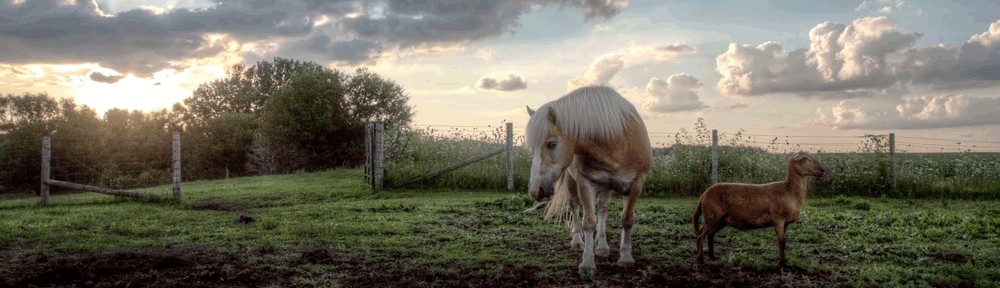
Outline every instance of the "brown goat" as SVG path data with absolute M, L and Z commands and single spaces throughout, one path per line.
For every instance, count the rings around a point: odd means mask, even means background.
M 699 263 L 704 263 L 702 252 L 702 241 L 707 238 L 709 257 L 714 261 L 714 235 L 727 225 L 741 230 L 751 230 L 775 226 L 779 249 L 779 265 L 784 266 L 786 262 L 785 257 L 786 231 L 788 225 L 796 221 L 800 213 L 807 190 L 807 176 L 822 177 L 826 172 L 816 157 L 800 151 L 789 160 L 786 180 L 764 184 L 718 183 L 708 188 L 702 195 L 692 217 L 692 222 L 697 238 L 697 258 Z M 705 226 L 699 229 L 699 218 L 703 213 Z

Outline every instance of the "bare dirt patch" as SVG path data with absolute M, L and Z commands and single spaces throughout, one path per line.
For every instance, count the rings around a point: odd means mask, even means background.
M 836 286 L 836 281 L 831 275 L 799 270 L 792 268 L 760 270 L 712 265 L 699 265 L 642 259 L 633 267 L 618 267 L 613 256 L 598 259 L 598 275 L 591 279 L 583 279 L 577 275 L 576 267 L 546 271 L 538 266 L 516 267 L 506 263 L 485 264 L 479 267 L 404 267 L 415 255 L 402 255 L 397 259 L 383 259 L 371 260 L 352 258 L 324 248 L 300 250 L 301 257 L 279 257 L 253 252 L 227 254 L 195 249 L 148 249 L 131 252 L 125 252 L 28 257 L 10 264 L 18 269 L 0 270 L 0 287 L 65 286 L 90 287 L 230 287 L 295 286 L 295 278 L 331 278 L 344 287 L 591 287 L 793 287 L 804 286 L 801 282 L 791 282 L 783 273 L 809 276 L 813 285 Z M 323 271 L 295 269 L 306 265 L 322 265 Z M 245 260 L 248 256 L 258 259 L 255 264 Z M 296 251 L 282 251 L 281 255 L 289 255 Z
M 106 287 L 235 287 L 256 286 L 281 281 L 289 276 L 288 272 L 257 265 L 251 265 L 236 255 L 222 254 L 205 250 L 175 249 L 146 249 L 140 251 L 53 256 L 41 255 L 23 260 L 19 263 L 5 263 L 17 268 L 10 271 L 0 271 L 4 280 L 0 281 L 0 287 L 48 287 L 53 286 Z

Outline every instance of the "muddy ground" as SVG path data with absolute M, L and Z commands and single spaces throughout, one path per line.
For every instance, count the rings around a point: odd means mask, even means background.
M 388 260 L 381 262 L 370 262 L 345 258 L 326 249 L 287 251 L 285 255 L 254 252 L 220 253 L 205 249 L 148 249 L 129 252 L 26 256 L 17 260 L 1 259 L 8 266 L 0 270 L 0 287 L 256 287 L 269 286 L 288 287 L 322 285 L 333 281 L 343 287 L 624 287 L 766 287 L 837 286 L 830 275 L 812 275 L 794 268 L 759 270 L 711 265 L 680 267 L 640 260 L 634 267 L 622 268 L 614 265 L 615 258 L 599 259 L 597 276 L 589 280 L 581 279 L 574 269 L 545 273 L 536 267 L 516 268 L 504 265 L 501 273 L 481 273 L 483 268 L 450 267 L 457 271 L 445 274 L 417 267 L 404 272 L 393 268 L 398 266 Z M 808 275 L 812 283 L 790 283 L 783 273 Z M 328 282 L 303 281 L 303 279 L 327 279 Z M 304 269 L 308 266 L 321 269 Z

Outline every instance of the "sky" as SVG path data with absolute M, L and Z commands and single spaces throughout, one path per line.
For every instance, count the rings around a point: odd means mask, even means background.
M 363 65 L 401 84 L 409 92 L 417 125 L 498 125 L 509 121 L 521 128 L 527 121 L 525 105 L 535 108 L 583 85 L 607 85 L 615 88 L 638 108 L 650 132 L 667 135 L 691 127 L 701 117 L 708 128 L 730 135 L 742 129 L 745 134 L 835 136 L 893 133 L 904 136 L 952 139 L 1000 146 L 1000 2 L 987 0 L 861 0 L 684 1 L 640 0 L 449 0 L 369 1 L 243 0 L 221 1 L 187 0 L 0 0 L 0 94 L 45 92 L 55 97 L 70 97 L 101 112 L 113 107 L 148 111 L 167 107 L 190 96 L 198 85 L 222 77 L 229 66 L 283 57 L 315 62 L 348 72 Z

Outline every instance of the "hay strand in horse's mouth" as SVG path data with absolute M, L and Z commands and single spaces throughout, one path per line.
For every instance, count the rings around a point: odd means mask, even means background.
M 542 202 L 536 201 L 534 205 L 524 210 L 524 213 L 527 213 L 539 210 L 543 207 L 549 202 L 547 201 L 540 201 Z

